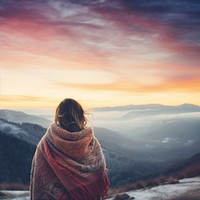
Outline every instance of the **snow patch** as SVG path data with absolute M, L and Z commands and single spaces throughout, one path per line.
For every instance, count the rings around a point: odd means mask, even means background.
M 154 146 L 147 144 L 145 144 L 145 147 L 149 148 L 153 148 Z
M 134 197 L 135 199 L 136 200 L 161 200 L 159 199 L 166 200 L 171 199 L 171 198 L 180 196 L 180 195 L 185 193 L 193 189 L 197 189 L 200 188 L 200 177 L 197 177 L 193 178 L 188 178 L 180 180 L 180 183 L 176 184 L 164 185 L 153 187 L 149 189 L 143 189 L 126 192 L 130 197 Z M 107 200 L 113 200 L 113 198 L 109 199 Z
M 184 145 L 192 145 L 194 142 L 194 140 L 189 140 L 185 142 Z
M 3 197 L 0 198 L 2 200 L 30 200 L 30 192 L 28 191 L 12 191 L 2 190 L 4 191 L 0 191 L 2 192 L 6 195 L 5 198 Z

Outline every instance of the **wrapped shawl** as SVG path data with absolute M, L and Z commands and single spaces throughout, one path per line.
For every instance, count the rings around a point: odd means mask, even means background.
M 63 129 L 54 123 L 51 124 L 46 133 L 39 143 L 38 145 L 32 162 L 31 179 L 30 187 L 32 200 L 93 200 L 104 199 L 109 187 L 109 181 L 106 168 L 105 161 L 101 147 L 98 141 L 94 136 L 93 129 L 91 128 L 87 128 L 79 132 L 70 132 Z

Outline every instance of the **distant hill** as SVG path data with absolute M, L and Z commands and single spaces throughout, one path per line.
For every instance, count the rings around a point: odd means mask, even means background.
M 133 105 L 121 106 L 109 107 L 95 108 L 94 111 L 121 111 L 142 110 L 172 110 L 178 110 L 183 112 L 184 111 L 200 111 L 200 106 L 192 104 L 184 104 L 177 106 L 171 106 L 159 104 L 144 104 L 142 105 Z
M 109 176 L 111 180 L 111 185 L 114 187 L 159 173 L 166 169 L 173 164 L 189 157 L 200 151 L 200 139 L 199 135 L 200 131 L 200 117 L 199 106 L 187 104 L 176 106 L 165 106 L 157 104 L 152 105 L 147 105 L 120 107 L 120 109 L 129 109 L 124 112 L 119 111 L 121 114 L 133 112 L 131 109 L 135 108 L 136 117 L 131 117 L 133 113 L 130 115 L 113 116 L 116 112 L 112 112 L 112 109 L 119 109 L 118 107 L 111 109 L 111 112 L 103 111 L 103 115 L 100 116 L 101 125 L 108 128 L 94 126 L 95 135 L 99 140 L 103 148 L 109 170 Z M 23 122 L 17 123 L 11 122 L 13 118 L 12 113 L 17 116 L 16 112 L 9 111 L 10 115 L 7 115 L 8 121 L 4 119 L 0 119 L 0 131 L 3 133 L 19 139 L 32 145 L 36 145 L 46 131 L 46 129 L 36 124 L 31 124 L 32 116 L 31 116 L 28 124 Z M 20 116 L 26 114 L 19 111 Z M 39 117 L 40 124 L 41 123 L 41 118 Z M 106 115 L 110 112 L 110 116 Z M 115 128 L 113 132 L 112 126 Z M 49 120 L 48 125 L 51 124 Z
M 5 109 L 0 109 L 0 118 L 4 119 L 8 121 L 19 123 L 28 122 L 33 124 L 37 124 L 42 126 L 46 128 L 50 125 L 51 121 L 42 117 L 37 116 L 33 115 L 30 115 L 20 111 L 17 111 Z
M 167 160 L 170 162 L 177 159 L 184 159 L 200 151 L 200 106 L 189 104 L 185 104 L 177 106 L 166 106 L 158 104 L 150 104 L 146 105 L 133 105 L 108 108 L 98 108 L 95 113 L 97 117 L 95 123 L 100 126 L 110 129 L 122 136 L 127 138 L 132 144 L 132 148 L 133 152 L 138 151 L 143 152 L 143 155 L 150 155 L 146 160 L 163 161 Z
M 29 184 L 29 181 L 31 165 L 32 160 L 37 144 L 46 131 L 46 129 L 38 125 L 29 123 L 23 123 L 19 124 L 19 123 L 10 122 L 4 119 L 0 119 L 0 176 L 0 183 L 18 183 Z
M 98 139 L 102 145 L 103 148 L 106 147 L 106 149 L 112 152 L 115 151 L 120 154 L 126 154 L 123 156 L 129 157 L 129 159 L 132 159 L 145 160 L 149 158 L 150 155 L 147 151 L 144 155 L 143 148 L 140 146 L 143 145 L 143 144 L 137 141 L 131 140 L 125 137 L 124 137 L 118 133 L 117 133 L 106 128 L 96 127 L 94 127 L 95 135 Z
M 136 106 L 132 107 L 131 111 L 126 114 L 121 118 L 124 119 L 132 119 L 136 117 L 149 116 L 159 115 L 168 114 L 172 114 L 189 113 L 200 112 L 200 106 L 189 104 L 184 104 L 177 106 L 167 106 L 156 104 L 157 105 L 152 105 Z
M 0 183 L 18 183 L 29 184 L 30 170 L 31 166 L 32 158 L 34 154 L 36 146 L 13 136 L 0 131 L 0 179 Z
M 172 168 L 168 169 L 166 174 L 175 175 L 181 177 L 179 178 L 192 177 L 199 176 L 200 174 L 200 152 L 187 159 L 177 163 L 170 167 Z
M 107 107 L 95 108 L 94 111 L 124 111 L 138 109 L 155 109 L 163 107 L 165 105 L 157 104 L 146 104 L 142 105 L 133 105 L 121 106 Z
M 0 130 L 1 132 L 14 137 L 31 144 L 36 145 L 38 145 L 37 144 L 46 131 L 46 129 L 36 124 L 26 123 L 20 123 L 22 124 L 6 121 L 8 120 L 0 119 Z
M 146 150 L 152 153 L 155 157 L 167 159 L 183 159 L 191 156 L 200 151 L 200 118 L 190 118 L 184 117 L 186 118 L 166 119 L 161 119 L 156 121 L 149 124 L 144 132 L 141 129 L 140 133 L 140 137 L 146 141 Z
M 132 181 L 139 180 L 137 179 L 143 178 L 159 173 L 161 165 L 160 163 L 151 162 L 149 158 L 151 156 L 147 151 L 145 154 L 139 150 L 140 148 L 138 143 L 127 139 L 114 132 L 104 128 L 94 127 L 95 135 L 101 143 L 106 159 L 107 164 L 109 171 L 109 175 L 111 182 L 111 187 L 116 187 Z

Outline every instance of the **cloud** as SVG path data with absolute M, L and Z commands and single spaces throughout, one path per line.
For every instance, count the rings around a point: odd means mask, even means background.
M 39 40 L 49 40 L 68 41 L 73 45 L 70 45 L 72 51 L 86 51 L 98 57 L 108 58 L 117 57 L 117 53 L 125 53 L 124 50 L 138 54 L 134 50 L 140 51 L 145 42 L 147 43 L 152 41 L 157 42 L 162 50 L 166 49 L 182 56 L 194 59 L 197 58 L 200 51 L 200 37 L 198 33 L 200 32 L 199 17 L 200 5 L 194 1 L 185 0 L 187 1 L 176 0 L 175 2 L 167 1 L 161 2 L 156 0 L 152 2 L 146 0 L 142 1 L 137 0 L 131 1 L 122 0 L 112 1 L 60 1 L 25 1 L 19 2 L 13 0 L 1 2 L 1 13 L 0 11 L 1 22 L 15 34 L 21 33 Z M 148 48 L 144 53 L 148 55 Z
M 153 23 L 157 25 L 157 29 L 155 26 L 155 31 L 159 31 L 160 43 L 175 51 L 180 52 L 185 55 L 196 56 L 200 53 L 200 35 L 198 34 L 200 30 L 200 6 L 199 2 L 187 0 L 183 1 L 179 0 L 171 1 L 157 1 L 159 0 L 151 1 L 143 1 L 136 0 L 132 1 L 121 1 L 126 5 L 127 9 L 131 9 L 144 19 L 155 22 Z
M 58 104 L 59 100 L 57 98 L 55 101 L 55 99 L 39 96 L 17 95 L 1 95 L 0 98 L 0 103 L 2 104 L 2 108 L 11 108 L 15 107 L 28 108 L 30 107 L 35 108 L 51 108 L 53 103 L 54 107 Z
M 49 101 L 50 99 L 51 98 L 40 97 L 34 96 L 30 96 L 14 95 L 3 95 L 0 97 L 0 101 L 9 102 L 28 101 L 34 102 L 35 101 Z
M 194 92 L 200 92 L 200 87 L 199 89 L 200 81 L 199 77 L 193 78 L 195 77 L 178 78 L 180 77 L 169 77 L 168 79 L 164 80 L 161 82 L 153 84 L 152 85 L 151 80 L 147 82 L 143 81 L 144 83 L 131 81 L 121 80 L 122 81 L 117 80 L 110 83 L 100 83 L 96 84 L 94 83 L 90 84 L 84 83 L 79 84 L 78 82 L 69 83 L 60 81 L 56 81 L 52 84 L 56 85 L 56 87 L 65 88 L 71 88 L 78 89 L 82 91 L 114 91 L 124 93 L 130 93 L 128 94 L 135 93 L 141 93 L 172 92 L 187 92 L 185 93 Z
M 158 1 L 138 0 L 60 0 L 56 1 L 50 0 L 22 1 L 11 0 L 7 1 L 0 1 L 0 44 L 2 48 L 0 50 L 0 64 L 6 73 L 11 73 L 11 69 L 15 72 L 19 70 L 30 68 L 36 73 L 40 69 L 44 69 L 46 76 L 36 77 L 33 85 L 39 85 L 41 79 L 45 79 L 46 83 L 51 80 L 50 74 L 57 75 L 60 68 L 63 70 L 63 74 L 66 78 L 70 76 L 71 81 L 67 82 L 65 79 L 59 80 L 52 79 L 51 85 L 62 89 L 71 88 L 81 91 L 94 92 L 92 91 L 105 92 L 126 93 L 134 95 L 137 93 L 152 93 L 173 92 L 198 93 L 200 82 L 199 58 L 200 48 L 200 6 L 198 2 L 193 0 Z M 98 82 L 90 82 L 84 81 L 80 83 L 77 79 L 76 74 L 72 76 L 68 73 L 70 69 L 88 70 L 95 71 L 92 77 L 99 77 Z M 109 81 L 100 78 L 96 72 L 97 71 L 107 72 L 114 75 L 114 81 L 112 77 L 108 77 Z M 10 94 L 10 88 L 4 85 L 5 94 Z M 85 71 L 81 74 L 85 75 Z M 39 90 L 38 93 L 43 92 Z
M 200 28 L 200 14 L 200 6 L 198 2 L 192 1 L 186 1 L 176 0 L 175 2 L 169 1 L 140 1 L 136 0 L 132 1 L 121 1 L 111 1 L 108 3 L 101 6 L 94 6 L 89 8 L 95 13 L 96 13 L 96 17 L 103 19 L 109 23 L 113 29 L 113 33 L 121 30 L 124 35 L 123 42 L 129 41 L 127 42 L 131 43 L 130 36 L 134 34 L 134 35 L 153 40 L 159 44 L 161 48 L 165 49 L 174 53 L 180 56 L 189 58 L 194 59 L 198 59 L 198 55 L 200 50 L 200 38 L 199 34 Z

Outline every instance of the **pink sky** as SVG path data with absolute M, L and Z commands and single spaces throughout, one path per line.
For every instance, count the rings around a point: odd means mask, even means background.
M 157 103 L 173 105 L 187 103 L 200 104 L 200 23 L 200 4 L 189 1 L 175 0 L 176 4 L 157 1 L 124 1 L 120 0 L 78 1 L 49 0 L 41 1 L 21 1 L 12 0 L 0 2 L 0 71 L 0 100 L 3 108 L 19 108 L 23 107 L 38 108 L 53 108 L 62 99 L 68 97 L 75 98 L 87 107 L 113 106 L 120 105 Z

